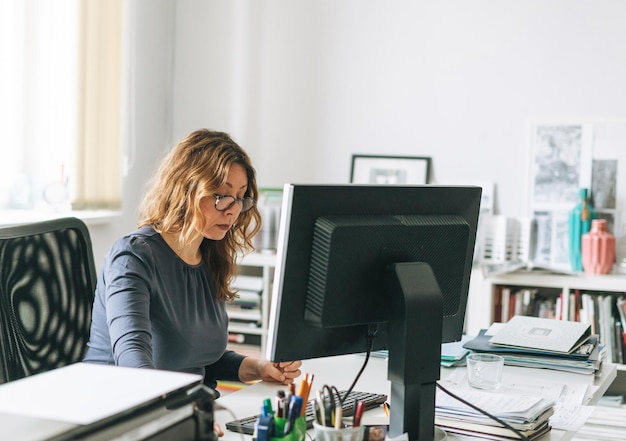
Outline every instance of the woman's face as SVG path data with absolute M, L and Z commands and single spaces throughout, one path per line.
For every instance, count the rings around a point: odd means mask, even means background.
M 238 202 L 228 209 L 224 211 L 218 211 L 215 206 L 216 202 L 216 198 L 212 196 L 203 198 L 200 202 L 200 208 L 205 217 L 206 221 L 203 229 L 200 233 L 205 237 L 212 240 L 219 240 L 223 239 L 238 217 L 242 208 L 242 204 Z M 233 164 L 230 168 L 226 181 L 214 194 L 222 196 L 232 196 L 236 198 L 243 198 L 246 192 L 248 185 L 248 178 L 245 170 L 240 164 Z

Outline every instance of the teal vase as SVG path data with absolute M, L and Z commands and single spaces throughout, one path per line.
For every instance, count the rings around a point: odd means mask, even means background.
M 568 230 L 569 236 L 569 252 L 571 267 L 573 271 L 583 271 L 582 252 L 582 236 L 591 230 L 591 222 L 595 217 L 595 212 L 588 198 L 588 191 L 586 187 L 579 190 L 579 200 L 575 207 L 570 211 L 569 216 Z

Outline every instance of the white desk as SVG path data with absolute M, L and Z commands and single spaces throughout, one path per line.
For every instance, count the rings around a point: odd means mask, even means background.
M 229 410 L 216 410 L 215 419 L 225 431 L 225 436 L 220 440 L 227 441 L 250 441 L 251 437 L 225 430 L 225 424 L 233 420 L 257 414 L 264 399 L 274 397 L 277 390 L 286 387 L 279 385 L 261 382 L 220 398 L 217 402 L 219 406 Z M 546 384 L 555 383 L 575 384 L 589 386 L 583 404 L 593 405 L 602 396 L 616 376 L 616 366 L 605 363 L 598 377 L 547 370 L 504 366 L 503 382 L 507 382 L 507 377 L 526 378 L 533 382 L 542 381 Z M 364 360 L 361 354 L 303 361 L 302 373 L 307 372 L 314 375 L 313 390 L 321 388 L 324 384 L 335 385 L 339 389 L 347 389 L 360 369 Z M 372 357 L 354 390 L 390 394 L 390 384 L 387 378 L 386 360 Z M 362 424 L 380 424 L 385 418 L 382 407 L 366 411 Z M 572 438 L 573 433 L 552 429 L 542 440 L 551 441 L 564 441 Z M 454 373 L 456 378 L 459 374 L 452 369 L 442 368 L 442 380 Z M 448 434 L 448 440 L 464 440 L 477 438 Z

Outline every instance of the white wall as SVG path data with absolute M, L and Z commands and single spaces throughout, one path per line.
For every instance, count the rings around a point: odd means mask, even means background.
M 621 0 L 423 0 L 136 0 L 132 2 L 134 47 L 130 96 L 134 97 L 134 119 L 128 122 L 135 159 L 125 183 L 124 220 L 95 236 L 97 262 L 116 234 L 132 229 L 142 184 L 165 148 L 193 129 L 205 127 L 229 131 L 253 157 L 262 186 L 281 186 L 285 182 L 348 182 L 352 153 L 432 156 L 434 182 L 441 183 L 486 180 L 496 183 L 496 212 L 514 216 L 526 215 L 529 154 L 525 125 L 528 118 L 626 118 L 626 25 L 626 3 Z
M 173 132 L 177 138 L 200 125 L 229 130 L 253 153 L 262 186 L 281 186 L 284 181 L 348 182 L 352 153 L 424 155 L 433 157 L 434 179 L 440 183 L 463 180 L 490 180 L 497 183 L 496 210 L 507 215 L 525 215 L 529 153 L 526 143 L 525 123 L 528 118 L 575 118 L 626 117 L 626 26 L 626 3 L 622 1 L 436 0 L 357 0 L 187 1 L 177 2 L 176 23 Z M 244 61 L 244 68 L 232 64 L 239 59 Z M 246 92 L 245 97 L 236 92 L 239 86 Z
M 134 229 L 137 221 L 137 209 L 145 183 L 148 179 L 164 152 L 172 146 L 172 97 L 173 23 L 174 9 L 172 0 L 133 0 L 125 3 L 125 20 L 124 31 L 127 44 L 125 56 L 128 62 L 124 75 L 125 88 L 124 143 L 127 173 L 124 178 L 123 187 L 122 216 L 109 224 L 90 227 L 96 266 L 100 269 L 102 260 L 114 241 L 118 237 Z

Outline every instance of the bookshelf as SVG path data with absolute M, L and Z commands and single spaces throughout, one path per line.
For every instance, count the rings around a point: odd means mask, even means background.
M 227 306 L 229 318 L 229 347 L 258 347 L 261 353 L 265 352 L 271 295 L 276 257 L 275 253 L 260 253 L 254 252 L 240 258 L 238 262 L 238 273 L 232 285 L 239 291 L 240 298 Z
M 474 327 L 485 328 L 495 321 L 506 321 L 514 314 L 541 316 L 552 318 L 582 321 L 592 324 L 592 330 L 599 335 L 602 342 L 606 345 L 608 350 L 607 359 L 618 364 L 620 370 L 626 372 L 626 350 L 622 336 L 621 320 L 616 306 L 618 298 L 626 298 L 626 276 L 617 274 L 601 275 L 562 275 L 539 272 L 516 272 L 483 278 L 477 273 L 473 274 L 470 292 L 470 302 L 468 308 L 468 319 Z M 473 311 L 477 311 L 476 303 L 489 314 L 475 312 L 481 321 L 477 322 Z

